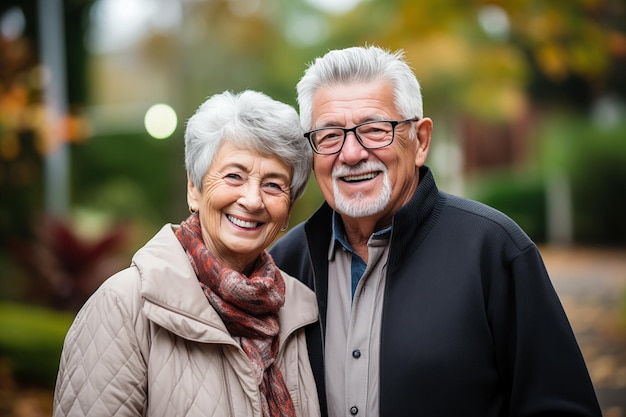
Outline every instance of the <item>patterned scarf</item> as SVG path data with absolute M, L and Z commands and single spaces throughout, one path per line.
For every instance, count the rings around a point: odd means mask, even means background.
M 279 344 L 279 325 L 277 312 L 284 305 L 285 284 L 280 272 L 267 252 L 262 252 L 255 269 L 249 277 L 230 268 L 214 256 L 205 245 L 201 233 L 200 221 L 197 213 L 193 213 L 189 218 L 180 225 L 175 234 L 189 257 L 202 288 L 210 303 L 222 319 L 232 337 L 240 337 L 241 345 L 249 360 L 255 373 L 260 390 L 264 417 L 292 417 L 296 416 L 294 405 L 276 361 Z

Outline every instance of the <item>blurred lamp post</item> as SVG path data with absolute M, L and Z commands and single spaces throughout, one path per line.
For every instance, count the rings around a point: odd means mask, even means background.
M 553 245 L 567 247 L 573 245 L 573 212 L 571 200 L 571 189 L 569 180 L 566 174 L 558 169 L 549 173 L 546 182 L 547 224 L 548 242 Z
M 68 212 L 68 191 L 69 183 L 68 179 L 69 161 L 68 149 L 66 144 L 67 134 L 64 120 L 67 114 L 66 66 L 65 62 L 63 0 L 38 0 L 39 38 L 41 61 L 44 69 L 43 76 L 44 101 L 47 127 L 45 165 L 45 208 L 48 215 L 64 219 Z

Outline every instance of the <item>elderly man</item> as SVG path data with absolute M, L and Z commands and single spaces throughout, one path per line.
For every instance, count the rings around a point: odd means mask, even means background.
M 279 267 L 300 279 L 316 291 L 321 321 L 308 328 L 308 347 L 324 412 L 331 416 L 447 416 L 454 417 L 537 416 L 601 416 L 599 406 L 582 356 L 570 326 L 548 276 L 537 247 L 510 218 L 483 204 L 440 192 L 426 163 L 433 126 L 431 119 L 424 117 L 419 83 L 400 52 L 391 52 L 372 46 L 332 51 L 314 61 L 297 86 L 301 120 L 314 154 L 314 174 L 326 201 L 307 221 L 291 230 L 270 250 Z

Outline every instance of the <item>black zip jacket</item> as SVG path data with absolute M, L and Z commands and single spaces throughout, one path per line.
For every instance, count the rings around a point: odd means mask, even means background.
M 479 203 L 440 192 L 429 169 L 423 166 L 420 171 L 420 183 L 412 199 L 394 215 L 384 298 L 380 356 L 380 417 L 414 416 L 483 417 L 508 416 L 601 416 L 595 393 L 582 356 L 568 321 L 535 245 L 513 221 L 498 211 Z M 327 309 L 328 249 L 332 234 L 331 218 L 332 210 L 326 203 L 305 222 L 295 227 L 272 247 L 270 252 L 279 267 L 302 281 L 315 290 L 320 308 L 320 321 L 307 330 L 309 353 L 318 388 L 322 411 L 326 413 L 326 395 L 324 381 L 323 343 Z

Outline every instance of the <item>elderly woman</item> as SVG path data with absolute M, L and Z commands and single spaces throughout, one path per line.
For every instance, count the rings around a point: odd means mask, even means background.
M 309 178 L 312 159 L 295 110 L 258 92 L 246 91 L 237 95 L 227 92 L 210 97 L 188 121 L 185 136 L 185 161 L 188 179 L 187 196 L 191 216 L 179 226 L 167 224 L 133 257 L 131 266 L 108 279 L 92 296 L 78 314 L 66 337 L 55 391 L 54 416 L 319 416 L 318 400 L 305 342 L 304 327 L 318 318 L 315 296 L 307 287 L 278 269 L 265 250 L 281 230 L 286 229 L 294 201 L 301 196 Z

